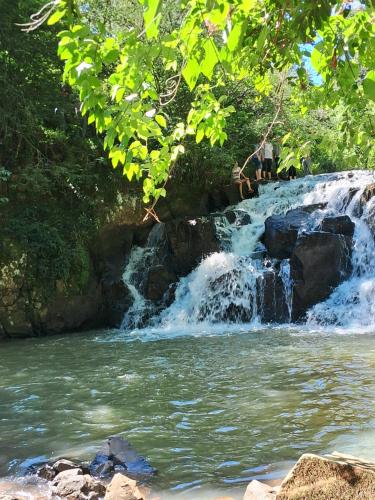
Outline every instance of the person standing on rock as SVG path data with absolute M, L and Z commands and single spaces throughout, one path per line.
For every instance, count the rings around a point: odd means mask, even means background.
M 268 142 L 267 141 L 264 145 L 264 151 L 263 172 L 263 177 L 265 180 L 267 176 L 269 181 L 270 180 L 271 180 L 272 167 L 273 157 L 273 147 L 272 143 Z
M 311 166 L 311 160 L 309 156 L 305 157 L 302 157 L 301 160 L 301 165 L 304 175 L 311 175 L 310 164 Z
M 242 200 L 244 199 L 243 192 L 243 184 L 246 183 L 249 193 L 253 193 L 253 188 L 252 190 L 250 179 L 244 175 L 240 168 L 237 161 L 236 161 L 232 170 L 232 180 L 234 184 L 238 185 L 241 199 Z
M 255 168 L 256 180 L 259 181 L 262 179 L 262 172 L 263 152 L 263 147 L 260 147 L 260 143 L 256 144 L 255 143 L 254 149 L 253 164 L 254 162 Z

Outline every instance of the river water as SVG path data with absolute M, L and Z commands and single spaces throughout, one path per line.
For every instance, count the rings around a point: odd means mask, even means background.
M 251 222 L 241 226 L 221 227 L 223 250 L 206 257 L 190 275 L 180 280 L 173 303 L 162 314 L 152 316 L 152 306 L 143 297 L 139 279 L 147 262 L 152 262 L 160 233 L 154 232 L 146 249 L 135 248 L 124 273 L 124 280 L 133 294 L 134 304 L 119 331 L 103 331 L 5 343 L 0 345 L 0 475 L 23 474 L 31 464 L 61 456 L 91 461 L 104 438 L 116 434 L 126 437 L 160 472 L 151 481 L 154 489 L 172 497 L 201 500 L 226 491 L 240 498 L 250 479 L 275 479 L 283 477 L 292 463 L 305 451 L 321 453 L 339 451 L 375 460 L 375 342 L 375 242 L 368 225 L 371 210 L 375 210 L 375 196 L 363 212 L 359 209 L 361 193 L 366 185 L 374 181 L 373 172 L 353 172 L 303 178 L 289 183 L 274 183 L 261 188 L 261 197 L 241 203 L 238 208 L 250 215 Z M 324 208 L 316 212 L 315 225 L 327 215 L 349 215 L 355 223 L 351 276 L 333 292 L 327 300 L 311 308 L 303 325 L 262 326 L 256 302 L 257 284 L 264 271 L 262 261 L 254 256 L 263 249 L 259 239 L 263 231 L 265 218 L 297 206 L 324 203 Z M 292 288 L 288 261 L 282 261 L 280 268 L 288 303 Z M 243 324 L 226 314 L 234 307 L 248 320 Z M 146 310 L 150 319 L 140 330 L 137 321 Z
M 290 464 L 304 452 L 330 452 L 337 450 L 374 459 L 375 433 L 374 393 L 375 389 L 375 346 L 372 334 L 310 332 L 284 329 L 245 330 L 240 331 L 198 332 L 193 336 L 154 339 L 144 342 L 119 332 L 100 332 L 1 344 L 0 474 L 21 473 L 33 462 L 57 455 L 90 460 L 101 442 L 109 435 L 119 434 L 127 438 L 160 471 L 153 481 L 154 488 L 185 498 L 204 498 L 204 489 L 229 490 L 244 486 L 251 478 L 272 479 L 282 476 Z

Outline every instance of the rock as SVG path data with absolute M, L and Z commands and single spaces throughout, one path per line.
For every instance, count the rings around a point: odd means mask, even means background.
M 189 274 L 200 261 L 205 256 L 220 250 L 220 243 L 217 234 L 214 217 L 203 217 L 191 220 L 185 219 L 171 221 L 165 224 L 165 229 L 170 253 L 171 265 L 177 276 L 183 276 Z
M 312 454 L 303 454 L 282 483 L 276 498 L 278 500 L 362 500 L 375 498 L 375 463 L 369 463 L 357 458 L 343 455 L 320 456 Z
M 90 465 L 90 473 L 95 476 L 107 476 L 114 472 L 115 467 L 122 467 L 127 473 L 133 477 L 148 477 L 156 472 L 144 458 L 138 454 L 127 440 L 117 436 L 113 436 L 106 440 Z
M 147 500 L 149 497 L 149 490 L 145 488 L 138 487 L 136 481 L 135 481 L 120 473 L 115 474 L 107 488 L 104 500 Z
M 69 460 L 65 459 L 60 459 L 53 463 L 52 467 L 56 473 L 57 474 L 64 471 L 74 469 L 81 468 L 79 465 Z
M 77 468 L 77 469 L 64 470 L 57 475 L 53 481 L 54 491 L 59 497 L 66 497 L 70 500 L 98 500 L 105 495 L 106 488 L 104 484 L 87 474 L 83 475 L 81 469 Z
M 52 481 L 55 477 L 57 474 L 56 470 L 50 465 L 49 464 L 45 464 L 37 470 L 37 476 L 48 481 Z
M 289 320 L 289 312 L 286 300 L 284 287 L 282 279 L 277 270 L 273 269 L 270 269 L 263 272 L 262 277 L 258 282 L 258 301 L 261 319 L 262 323 L 283 323 Z
M 343 281 L 349 277 L 351 270 L 351 248 L 348 244 L 347 238 L 343 235 L 315 231 L 310 233 L 302 234 L 298 239 L 290 261 L 291 269 L 291 276 L 293 283 L 293 296 L 292 319 L 299 320 L 311 306 L 327 298 L 333 290 Z
M 277 491 L 277 488 L 268 485 L 263 483 L 256 480 L 252 480 L 249 484 L 244 495 L 243 500 L 275 500 Z
M 230 224 L 237 226 L 242 226 L 250 224 L 252 222 L 250 214 L 244 210 L 240 209 L 229 209 L 224 212 L 224 215 Z
M 365 205 L 372 199 L 375 194 L 375 183 L 372 183 L 365 188 L 360 198 L 360 216 L 363 213 Z
M 154 301 L 160 301 L 171 285 L 176 282 L 178 278 L 174 272 L 169 270 L 166 266 L 162 265 L 157 265 L 149 269 L 145 286 L 145 291 L 144 296 L 148 299 Z
M 353 237 L 355 226 L 354 222 L 350 218 L 348 215 L 344 215 L 340 216 L 325 217 L 322 221 L 319 227 L 320 231 L 328 232 L 336 234 L 342 234 L 348 237 Z
M 298 234 L 301 229 L 306 226 L 310 218 L 310 212 L 301 208 L 288 211 L 285 215 L 273 215 L 267 218 L 265 222 L 265 231 L 263 241 L 271 258 L 283 259 L 290 258 L 297 240 Z
M 108 281 L 103 282 L 104 324 L 108 326 L 116 328 L 120 327 L 125 314 L 131 306 L 133 302 L 133 299 L 129 289 L 121 278 L 116 281 Z

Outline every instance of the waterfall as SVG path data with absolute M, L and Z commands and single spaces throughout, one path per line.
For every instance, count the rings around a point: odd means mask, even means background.
M 306 315 L 307 325 L 316 328 L 329 325 L 366 327 L 374 323 L 375 307 L 375 243 L 367 222 L 371 210 L 375 210 L 375 197 L 368 204 L 362 214 L 360 208 L 360 198 L 365 186 L 375 181 L 371 171 L 355 171 L 304 177 L 290 182 L 280 181 L 260 186 L 260 197 L 242 201 L 235 209 L 249 215 L 246 225 L 240 225 L 235 222 L 220 231 L 223 251 L 210 254 L 187 276 L 180 279 L 176 286 L 173 302 L 162 310 L 150 311 L 151 306 L 142 296 L 142 281 L 139 277 L 144 269 L 149 266 L 162 240 L 161 234 L 154 242 L 155 233 L 151 236 L 145 249 L 134 249 L 123 278 L 133 294 L 134 303 L 124 320 L 123 328 L 138 327 L 135 317 L 144 317 L 147 309 L 148 324 L 163 329 L 179 329 L 191 325 L 233 324 L 290 323 L 292 315 L 293 285 L 291 278 L 289 260 L 276 261 L 265 257 L 265 247 L 261 241 L 266 218 L 272 215 L 284 214 L 293 208 L 321 204 L 313 213 L 305 230 L 314 230 L 326 216 L 349 215 L 355 224 L 352 258 L 352 273 L 349 279 L 338 286 L 327 299 L 311 308 Z M 274 311 L 266 309 L 273 303 Z

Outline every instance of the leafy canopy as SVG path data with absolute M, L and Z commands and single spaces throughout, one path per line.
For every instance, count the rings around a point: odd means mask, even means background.
M 250 82 L 261 97 L 273 91 L 279 95 L 281 109 L 285 82 L 290 85 L 293 93 L 290 97 L 302 114 L 312 107 L 334 107 L 341 104 L 343 120 L 340 126 L 347 140 L 370 147 L 373 143 L 375 127 L 373 116 L 375 96 L 375 11 L 371 1 L 354 3 L 331 0 L 177 0 L 172 5 L 166 0 L 142 0 L 131 2 L 132 14 L 124 23 L 113 26 L 92 16 L 92 3 L 75 0 L 55 0 L 51 5 L 48 25 L 63 22 L 66 28 L 60 32 L 58 54 L 64 62 L 64 79 L 79 92 L 82 113 L 103 137 L 114 168 L 120 166 L 129 180 L 143 178 L 144 203 L 165 195 L 165 184 L 176 160 L 182 154 L 188 136 L 194 136 L 197 143 L 205 139 L 212 145 L 223 144 L 227 138 L 226 127 L 228 117 L 236 110 L 222 90 L 234 83 Z M 185 84 L 191 93 L 190 110 L 177 121 L 170 114 L 170 105 Z M 287 151 L 284 166 L 296 160 Z M 311 83 L 311 66 L 316 73 Z

